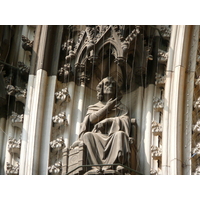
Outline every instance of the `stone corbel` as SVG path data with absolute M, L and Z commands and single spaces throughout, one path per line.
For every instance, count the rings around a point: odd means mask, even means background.
M 164 107 L 164 103 L 163 100 L 157 97 L 154 97 L 153 100 L 153 107 L 156 112 L 162 112 Z
M 151 150 L 153 159 L 156 160 L 161 160 L 162 154 L 162 149 L 156 146 L 151 146 Z
M 155 78 L 155 85 L 157 85 L 159 87 L 164 87 L 164 86 L 166 82 L 166 76 L 162 76 L 161 74 L 156 73 Z
M 15 153 L 19 155 L 20 154 L 21 144 L 21 139 L 15 140 L 17 139 L 11 138 L 9 138 L 8 143 L 8 151 L 11 153 Z
M 11 117 L 10 115 L 11 122 L 13 127 L 17 127 L 21 129 L 22 129 L 23 124 L 24 116 L 23 114 L 19 115 L 17 113 L 13 112 L 12 113 Z
M 67 88 L 66 88 L 62 89 L 62 90 L 55 93 L 56 103 L 56 104 L 60 105 L 65 102 L 68 102 L 66 103 L 70 102 L 71 99 Z
M 22 48 L 26 51 L 30 51 L 32 54 L 33 45 L 34 41 L 29 40 L 28 38 L 23 35 L 22 34 L 22 39 L 23 43 L 22 44 Z
M 57 175 L 60 174 L 61 170 L 62 172 L 62 164 L 60 161 L 56 163 L 55 164 L 48 167 L 48 170 L 49 174 Z
M 15 166 L 7 162 L 6 165 L 7 163 L 6 168 L 6 174 L 9 175 L 19 175 L 19 163 L 17 162 L 16 164 L 18 165 Z
M 156 121 L 152 121 L 152 134 L 155 136 L 162 136 L 162 130 L 163 132 L 161 124 L 157 123 Z
M 52 117 L 53 125 L 54 128 L 60 128 L 68 125 L 68 120 L 67 122 L 66 116 L 64 112 L 62 112 L 57 115 Z
M 166 52 L 160 49 L 158 49 L 158 63 L 162 64 L 166 64 L 168 59 L 168 52 Z
M 57 139 L 50 142 L 50 146 L 52 149 L 57 151 L 61 150 L 64 146 L 64 141 L 63 137 L 61 137 L 57 138 Z

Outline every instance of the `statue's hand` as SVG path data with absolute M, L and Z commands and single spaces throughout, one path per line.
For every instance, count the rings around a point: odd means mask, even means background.
M 103 120 L 96 124 L 94 127 L 95 132 L 100 131 L 103 133 L 105 133 L 105 127 L 107 127 L 111 124 L 109 123 L 112 123 L 112 118 L 107 118 Z
M 112 99 L 108 100 L 105 106 L 106 106 L 108 110 L 112 110 L 116 104 L 117 102 L 117 98 L 114 99 L 110 98 Z
M 102 124 L 102 120 L 101 122 L 97 123 L 94 127 L 95 132 L 99 131 L 103 133 L 105 131 L 104 124 L 103 122 Z

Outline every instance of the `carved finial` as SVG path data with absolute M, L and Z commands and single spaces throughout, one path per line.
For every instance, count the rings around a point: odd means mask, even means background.
M 62 112 L 57 115 L 52 117 L 53 125 L 53 127 L 57 128 L 61 128 L 63 126 L 67 126 L 68 124 L 68 120 L 67 122 L 66 116 L 64 112 Z

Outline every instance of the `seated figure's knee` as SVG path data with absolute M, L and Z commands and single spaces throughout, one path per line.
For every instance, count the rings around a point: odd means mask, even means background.
M 89 138 L 93 137 L 93 133 L 91 132 L 86 132 L 85 134 L 84 132 L 83 139 L 84 140 L 85 138 Z

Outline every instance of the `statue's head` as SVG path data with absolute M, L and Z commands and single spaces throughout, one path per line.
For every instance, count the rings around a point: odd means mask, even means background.
M 98 84 L 96 88 L 97 92 L 97 99 L 101 101 L 103 101 L 104 97 L 104 95 L 110 95 L 113 99 L 117 97 L 122 97 L 122 95 L 116 81 L 111 77 L 107 77 L 105 78 Z

